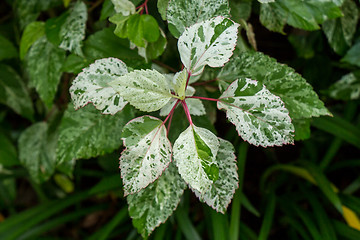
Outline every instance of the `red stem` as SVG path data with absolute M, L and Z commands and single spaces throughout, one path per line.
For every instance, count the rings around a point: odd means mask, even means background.
M 185 90 L 187 88 L 189 81 L 189 80 L 191 76 L 191 72 L 188 72 L 188 74 Z
M 173 107 L 168 115 L 164 121 L 163 124 L 165 124 L 170 117 L 171 120 L 171 115 L 172 115 L 176 107 L 180 101 L 181 100 L 177 100 L 177 101 Z
M 221 100 L 219 99 L 209 98 L 197 96 L 189 96 L 185 98 L 192 98 L 205 100 L 212 101 L 216 101 L 216 102 Z
M 182 100 L 181 102 L 184 109 L 186 115 L 190 124 L 190 125 L 194 125 L 193 124 L 189 111 L 186 103 L 185 100 Z
M 169 122 L 167 128 L 167 135 L 169 132 L 172 120 L 173 114 L 174 113 L 173 111 L 170 115 Z

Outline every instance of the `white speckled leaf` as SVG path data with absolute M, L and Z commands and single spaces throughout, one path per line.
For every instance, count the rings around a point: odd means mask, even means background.
M 120 159 L 121 176 L 123 180 L 124 188 L 124 194 L 126 195 L 135 193 L 146 187 L 158 178 L 171 161 L 171 155 L 172 153 L 171 144 L 167 137 L 167 132 L 162 120 L 149 116 L 144 116 L 132 120 L 124 127 L 122 137 L 126 148 L 122 153 Z
M 330 87 L 330 96 L 336 99 L 348 100 L 352 100 L 359 99 L 360 97 L 360 71 L 356 71 L 345 75 L 338 81 Z
M 194 24 L 217 16 L 230 17 L 229 13 L 230 11 L 227 0 L 194 0 L 190 1 L 186 0 L 171 0 L 168 5 L 167 12 L 167 16 L 169 29 L 172 34 L 177 38 L 183 33 L 186 28 Z
M 219 147 L 219 140 L 212 132 L 204 128 L 196 127 L 195 125 L 191 125 L 183 132 L 182 132 L 174 144 L 174 159 L 180 174 L 184 180 L 188 183 L 191 188 L 203 193 L 207 191 L 213 182 L 217 181 L 219 174 L 219 169 L 215 160 Z
M 202 194 L 195 190 L 194 192 L 198 198 L 206 203 L 217 211 L 225 214 L 227 207 L 231 201 L 235 192 L 235 190 L 238 186 L 238 176 L 237 171 L 236 158 L 234 154 L 234 148 L 232 144 L 228 141 L 218 138 L 220 144 L 218 152 L 216 157 L 216 161 L 219 166 L 219 179 L 211 185 L 210 189 L 206 192 Z
M 205 107 L 200 99 L 191 98 L 187 98 L 185 101 L 188 107 L 189 111 L 191 115 L 200 116 L 205 115 L 206 113 Z
M 262 84 L 256 81 L 246 78 L 241 78 L 241 79 L 234 81 L 221 96 L 218 102 L 217 107 L 226 111 L 227 118 L 235 125 L 240 136 L 246 141 L 257 146 L 261 145 L 262 147 L 273 146 L 280 146 L 284 144 L 293 143 L 294 127 L 291 122 L 288 111 L 280 98 L 274 95 Z
M 72 84 L 69 91 L 75 108 L 77 109 L 86 105 L 90 102 L 99 110 L 104 114 L 114 114 L 122 110 L 127 103 L 113 88 L 108 85 L 108 83 L 117 78 L 128 73 L 127 67 L 122 61 L 115 58 L 107 58 L 105 59 L 101 59 L 96 61 L 88 67 L 84 69 L 75 79 Z
M 127 0 L 111 0 L 112 4 L 113 3 L 116 13 L 120 13 L 125 16 L 128 16 L 135 13 L 135 6 L 131 1 Z
M 184 99 L 185 95 L 185 91 L 188 74 L 186 70 L 187 69 L 183 69 L 183 70 L 175 74 L 174 78 L 173 79 L 173 88 L 176 94 L 180 99 Z
M 164 223 L 176 208 L 186 187 L 185 183 L 181 178 L 176 167 L 172 162 L 169 166 L 157 180 L 146 188 L 137 193 L 127 196 L 127 200 L 129 207 L 129 214 L 132 219 L 133 224 L 141 235 L 145 238 L 150 235 L 151 232 L 162 223 Z
M 219 16 L 215 18 L 198 23 L 186 29 L 180 37 L 178 43 L 178 48 L 182 62 L 188 71 L 193 75 L 197 75 L 201 73 L 206 65 L 213 67 L 221 67 L 227 62 L 232 55 L 237 42 L 237 29 L 239 24 L 235 23 L 230 19 Z
M 148 112 L 154 111 L 158 110 L 164 106 L 172 97 L 168 83 L 164 75 L 155 70 L 135 70 L 109 83 L 120 95 L 132 105 L 140 110 Z
M 85 33 L 87 17 L 87 7 L 82 1 L 78 1 L 74 6 L 70 12 L 70 14 L 67 18 L 65 22 L 62 26 L 60 32 L 60 36 L 61 42 L 59 46 L 61 48 L 72 52 L 78 55 L 83 56 L 82 50 L 81 49 L 82 45 L 82 41 L 85 37 Z

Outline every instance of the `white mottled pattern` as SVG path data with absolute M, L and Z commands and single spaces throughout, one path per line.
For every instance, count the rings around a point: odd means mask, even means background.
M 135 6 L 131 1 L 127 0 L 111 0 L 112 4 L 113 3 L 116 13 L 120 13 L 124 16 L 128 16 L 135 13 L 136 9 L 135 10 Z
M 237 41 L 237 29 L 239 25 L 231 20 L 220 16 L 193 25 L 185 30 L 178 40 L 178 48 L 182 62 L 188 71 L 193 75 L 197 75 L 201 73 L 206 65 L 213 67 L 221 67 L 227 62 L 232 55 Z
M 247 78 L 234 81 L 222 95 L 217 105 L 219 109 L 225 109 L 227 117 L 235 126 L 240 136 L 245 140 L 252 144 L 265 147 L 270 146 L 279 146 L 286 144 L 293 143 L 293 138 L 294 126 L 292 125 L 288 110 L 285 108 L 284 104 L 280 98 L 274 95 L 260 83 L 256 81 Z
M 146 187 L 157 179 L 162 173 L 171 161 L 171 155 L 172 153 L 171 144 L 167 137 L 167 131 L 161 120 L 150 116 L 144 116 L 131 121 L 123 128 L 123 138 L 126 149 L 122 153 L 120 159 L 121 176 L 123 180 L 124 190 L 124 194 L 126 195 L 135 193 Z
M 331 86 L 330 91 L 330 96 L 337 99 L 349 100 L 351 99 L 352 100 L 359 99 L 360 97 L 360 73 L 357 73 L 359 76 L 357 76 L 353 73 L 350 73 L 345 75 L 338 81 L 333 85 Z
M 172 97 L 170 90 L 169 84 L 164 75 L 155 70 L 151 70 L 136 70 L 116 79 L 108 84 L 111 86 L 126 100 L 132 105 L 140 110 L 144 111 L 149 112 L 155 111 L 161 109 Z
M 219 148 L 219 141 L 215 135 L 210 131 L 204 128 L 197 127 L 191 124 L 184 132 L 182 132 L 174 144 L 174 160 L 178 168 L 180 174 L 184 180 L 188 183 L 191 188 L 196 190 L 202 193 L 206 192 L 210 187 L 213 182 L 207 175 L 203 168 L 202 161 L 204 161 L 200 158 L 195 142 L 195 138 L 193 132 L 194 130 L 211 150 L 212 154 L 211 161 L 214 162 Z
M 70 92 L 72 100 L 76 109 L 84 106 L 90 102 L 99 110 L 104 114 L 114 114 L 122 110 L 127 103 L 113 88 L 108 85 L 108 83 L 120 76 L 128 73 L 127 67 L 122 61 L 115 58 L 104 58 L 96 61 L 88 67 L 83 70 L 74 80 L 70 88 Z

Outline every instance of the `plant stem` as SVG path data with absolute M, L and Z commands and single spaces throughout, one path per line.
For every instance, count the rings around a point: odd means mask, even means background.
M 173 107 L 164 121 L 163 124 L 165 124 L 170 117 L 171 119 L 171 116 L 173 113 L 177 105 L 179 104 L 180 100 L 177 100 L 177 101 Z
M 190 125 L 194 125 L 193 124 L 189 111 L 186 103 L 185 100 L 181 100 L 182 105 L 184 109 L 186 115 L 190 124 Z
M 189 83 L 189 80 L 191 76 L 191 72 L 188 72 L 188 75 L 185 89 L 186 89 Z
M 196 96 L 188 96 L 185 98 L 192 98 L 205 100 L 212 101 L 216 101 L 216 102 L 221 100 L 217 99 L 211 98 Z

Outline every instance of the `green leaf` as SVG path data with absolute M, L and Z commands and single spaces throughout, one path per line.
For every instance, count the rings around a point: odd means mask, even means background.
M 236 45 L 238 24 L 229 19 L 220 16 L 193 25 L 185 30 L 178 40 L 178 48 L 182 62 L 187 70 L 192 75 L 197 75 L 201 73 L 206 65 L 213 67 L 221 67 L 228 61 L 231 56 Z
M 19 165 L 19 161 L 17 156 L 17 152 L 15 147 L 8 137 L 4 134 L 1 131 L 0 133 L 0 147 L 1 145 L 0 152 L 0 166 L 5 167 Z
M 60 126 L 58 146 L 56 151 L 59 164 L 73 160 L 82 158 L 86 159 L 109 153 L 118 148 L 121 144 L 121 134 L 123 126 L 131 119 L 135 116 L 134 115 L 130 108 L 125 107 L 120 115 L 111 116 L 102 114 L 91 106 L 87 106 L 76 111 L 70 103 L 68 108 L 65 112 Z
M 358 67 L 360 67 L 360 42 L 359 42 L 355 44 L 354 44 L 349 50 L 346 54 L 341 60 L 343 62 L 345 62 L 354 65 Z
M 168 5 L 170 0 L 158 0 L 157 3 L 158 12 L 160 13 L 161 17 L 164 21 L 167 20 L 167 11 Z
M 129 16 L 125 16 L 120 13 L 119 13 L 109 18 L 109 21 L 115 24 L 116 24 L 116 29 L 115 27 L 114 33 L 115 35 L 121 38 L 127 38 L 127 20 L 131 17 Z
M 220 144 L 218 152 L 216 156 L 216 162 L 219 167 L 219 176 L 218 180 L 212 183 L 209 190 L 202 194 L 197 191 L 195 191 L 196 196 L 217 211 L 224 214 L 233 197 L 235 190 L 238 186 L 238 178 L 236 162 L 236 158 L 234 154 L 234 149 L 233 145 L 229 142 L 220 138 L 218 138 Z
M 60 36 L 60 32 L 67 19 L 69 16 L 69 11 L 67 11 L 57 17 L 48 19 L 45 24 L 45 32 L 47 40 L 56 46 L 59 46 L 62 40 Z
M 31 86 L 34 86 L 42 99 L 48 107 L 50 107 L 54 98 L 62 73 L 61 69 L 62 65 L 65 60 L 65 51 L 56 47 L 47 41 L 44 36 L 36 41 L 30 49 L 27 55 L 27 68 L 29 73 L 30 81 Z
M 294 125 L 295 131 L 295 135 L 294 140 L 298 141 L 299 140 L 304 140 L 309 139 L 311 134 L 310 127 L 310 119 L 293 119 L 292 124 Z
M 359 99 L 360 97 L 360 71 L 356 71 L 345 75 L 338 81 L 329 88 L 330 96 L 336 99 L 347 100 L 352 100 Z
M 96 61 L 88 67 L 84 69 L 75 79 L 72 83 L 70 90 L 71 97 L 75 107 L 77 109 L 86 105 L 90 102 L 99 110 L 104 114 L 111 114 L 113 115 L 124 108 L 127 103 L 113 88 L 108 85 L 108 83 L 128 73 L 127 67 L 122 61 L 115 58 L 108 58 L 102 59 Z
M 111 16 L 115 15 L 114 5 L 112 4 L 111 0 L 105 0 L 102 6 L 102 7 L 100 15 L 100 19 L 98 20 L 104 20 L 110 17 Z
M 170 164 L 161 177 L 146 188 L 137 193 L 127 196 L 127 201 L 129 205 L 129 215 L 133 220 L 133 224 L 141 235 L 145 238 L 158 226 L 165 221 L 174 211 L 180 201 L 180 199 L 186 186 L 178 173 L 175 164 Z
M 326 21 L 323 23 L 322 28 L 328 40 L 330 45 L 336 53 L 340 55 L 344 55 L 352 43 L 352 40 L 356 30 L 356 26 L 358 19 L 358 9 L 356 4 L 351 0 L 346 0 L 342 6 L 341 9 L 344 15 L 344 17 L 339 18 Z
M 120 77 L 108 84 L 115 89 L 120 95 L 132 105 L 140 110 L 149 112 L 158 110 L 164 106 L 172 97 L 167 81 L 164 76 L 155 70 L 136 70 Z
M 22 35 L 20 43 L 20 59 L 24 59 L 25 56 L 28 50 L 34 42 L 40 38 L 41 37 L 45 35 L 45 23 L 43 22 L 33 22 L 26 26 L 26 27 Z
M 58 139 L 52 137 L 48 132 L 48 124 L 44 122 L 40 122 L 35 124 L 34 124 L 25 130 L 21 135 L 19 139 L 19 157 L 20 161 L 26 168 L 28 170 L 31 177 L 35 182 L 40 183 L 46 181 L 53 173 L 55 169 L 56 163 L 56 157 L 55 153 L 56 147 L 56 140 Z
M 171 33 L 177 38 L 185 31 L 185 29 L 193 25 L 202 21 L 210 19 L 217 16 L 230 17 L 229 13 L 230 11 L 227 0 L 195 0 L 191 1 L 181 0 L 170 0 L 167 10 L 167 14 L 168 26 Z
M 4 59 L 18 58 L 18 54 L 17 50 L 11 41 L 10 41 L 1 35 L 0 36 L 0 47 L 1 45 L 0 52 L 0 61 Z
M 61 48 L 72 52 L 78 55 L 83 56 L 82 50 L 81 49 L 82 45 L 82 41 L 85 37 L 85 33 L 87 17 L 87 7 L 82 1 L 78 1 L 71 10 L 69 15 L 66 19 L 64 24 L 61 26 L 60 35 L 61 42 L 59 46 Z
M 34 111 L 31 99 L 25 85 L 20 77 L 11 67 L 6 65 L 0 64 L 0 103 L 7 105 L 17 113 L 30 120 L 33 120 Z
M 166 48 L 167 44 L 166 36 L 164 32 L 160 29 L 160 35 L 157 41 L 155 42 L 149 42 L 144 50 L 145 54 L 141 54 L 141 49 L 139 46 L 139 55 L 143 56 L 147 61 L 158 58 L 158 57 L 162 55 Z
M 240 19 L 247 20 L 248 20 L 251 14 L 252 4 L 252 0 L 241 0 L 239 1 L 229 1 L 230 8 L 230 12 L 231 18 L 238 22 L 240 21 Z
M 160 36 L 160 32 L 158 24 L 154 17 L 150 15 L 146 14 L 141 15 L 137 14 L 135 14 L 131 16 L 130 17 L 127 21 L 126 30 L 127 28 L 127 35 L 130 41 L 134 43 L 137 46 L 142 47 L 146 47 L 146 43 L 149 42 L 156 42 Z
M 279 146 L 286 144 L 293 143 L 293 135 L 294 129 L 288 112 L 280 98 L 274 95 L 263 85 L 259 82 L 246 78 L 247 79 L 241 78 L 233 82 L 221 96 L 217 104 L 218 109 L 225 109 L 227 117 L 235 126 L 240 136 L 246 141 L 257 146 L 261 145 L 262 147 L 273 146 Z
M 216 161 L 216 157 L 219 147 L 219 141 L 215 135 L 210 131 L 204 128 L 196 127 L 195 125 L 191 125 L 183 132 L 182 132 L 174 144 L 174 160 L 179 170 L 179 172 L 182 177 L 189 185 L 192 189 L 196 190 L 200 193 L 203 194 L 208 191 L 211 186 L 219 177 L 219 168 Z
M 311 87 L 301 75 L 297 74 L 293 69 L 285 65 L 279 63 L 274 59 L 267 56 L 259 52 L 243 52 L 238 56 L 233 58 L 222 70 L 218 76 L 219 79 L 231 82 L 235 79 L 243 77 L 255 79 L 265 85 L 268 90 L 275 95 L 280 97 L 285 104 L 285 106 L 289 111 L 291 119 L 302 119 L 321 116 L 322 115 L 331 115 L 322 102 L 318 97 Z
M 112 4 L 113 3 L 116 13 L 120 13 L 124 15 L 124 16 L 128 16 L 134 14 L 135 12 L 135 6 L 131 1 L 127 0 L 111 0 Z
M 133 194 L 148 186 L 148 185 L 156 180 L 168 166 L 171 161 L 171 157 L 172 153 L 171 144 L 167 137 L 167 131 L 163 122 L 159 119 L 149 116 L 144 116 L 132 120 L 123 128 L 122 137 L 126 148 L 122 153 L 120 159 L 121 176 L 123 180 L 124 188 L 124 195 Z
M 260 16 L 259 16 L 261 24 L 271 31 L 279 32 L 280 33 L 285 34 L 283 30 L 286 24 L 286 21 L 287 17 L 285 12 L 278 4 L 274 4 L 270 3 L 268 4 L 261 4 L 260 9 Z

